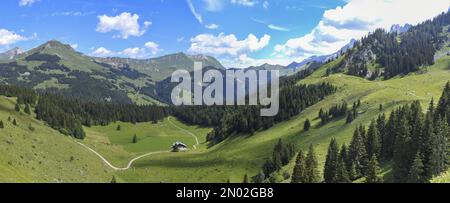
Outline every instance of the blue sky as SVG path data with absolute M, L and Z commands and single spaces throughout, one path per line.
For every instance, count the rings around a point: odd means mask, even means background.
M 392 24 L 417 23 L 432 17 L 449 8 L 450 4 L 447 0 L 434 0 L 432 5 L 425 0 L 107 0 L 2 0 L 0 16 L 0 52 L 18 46 L 26 50 L 53 39 L 72 45 L 75 49 L 88 55 L 103 56 L 117 56 L 137 58 L 148 58 L 176 52 L 211 55 L 217 58 L 227 66 L 240 67 L 268 63 L 285 65 L 293 61 L 298 61 L 310 56 L 333 53 L 354 38 L 358 39 L 379 26 L 388 29 Z

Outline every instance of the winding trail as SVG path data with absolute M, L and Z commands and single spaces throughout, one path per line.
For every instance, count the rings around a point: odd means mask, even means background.
M 194 134 L 191 132 L 176 125 L 170 120 L 170 117 L 167 118 L 167 119 L 170 124 L 180 130 L 188 134 L 194 138 L 196 142 L 197 143 L 193 145 L 193 148 L 196 149 L 198 148 L 196 146 L 200 144 L 198 140 L 198 137 Z
M 96 155 L 108 166 L 114 170 L 118 171 L 123 170 L 121 171 L 130 169 L 134 162 L 145 157 L 157 154 L 168 153 L 170 153 L 170 151 L 162 151 L 150 152 L 139 156 L 129 161 L 126 167 L 117 167 L 113 165 L 104 157 L 99 153 L 90 147 L 82 143 L 75 140 L 74 140 L 76 143 L 82 146 L 90 151 Z M 174 124 L 170 119 L 170 117 L 167 118 L 168 122 L 177 129 L 186 133 L 194 138 L 196 142 L 193 146 L 194 149 L 197 149 L 196 145 L 199 145 L 198 137 L 194 134 L 193 133 Z

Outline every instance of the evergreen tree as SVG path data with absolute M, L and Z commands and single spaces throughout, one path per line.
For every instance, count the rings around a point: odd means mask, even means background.
M 24 111 L 26 114 L 31 114 L 31 112 L 29 104 L 26 104 Z
M 382 183 L 383 181 L 383 179 L 381 175 L 381 170 L 379 166 L 379 164 L 377 160 L 378 158 L 374 155 L 373 155 L 370 160 L 367 169 L 367 173 L 365 174 L 366 182 L 369 183 Z
M 243 183 L 249 183 L 248 175 L 246 174 L 245 174 L 243 179 Z
M 20 111 L 21 110 L 19 105 L 17 102 L 15 106 L 15 111 L 20 112 Z
M 135 133 L 132 140 L 132 143 L 137 143 L 138 141 L 137 135 Z
M 393 161 L 394 159 L 393 167 L 394 179 L 398 182 L 405 182 L 408 175 L 411 161 L 411 157 L 412 153 L 410 150 L 411 139 L 410 134 L 409 126 L 405 116 L 400 116 L 398 122 L 398 127 L 396 130 L 396 137 L 394 149 L 394 154 Z
M 11 120 L 12 120 L 10 116 L 9 116 L 7 120 L 9 121 L 7 122 L 11 122 Z
M 115 176 L 113 175 L 112 179 L 111 179 L 110 183 L 117 183 Z
M 118 131 L 122 130 L 121 129 L 121 125 L 118 125 L 116 129 Z
M 318 183 L 320 180 L 318 168 L 318 163 L 314 148 L 312 144 L 311 143 L 306 159 L 305 174 L 305 178 L 307 183 Z
M 310 127 L 311 129 L 311 124 L 309 119 L 306 119 L 305 123 L 304 121 L 304 131 L 309 131 Z
M 304 155 L 302 150 L 300 150 L 297 156 L 296 161 L 292 175 L 291 182 L 294 183 L 306 183 L 308 178 L 304 176 L 306 176 L 306 159 Z
M 446 165 L 448 157 L 447 150 L 447 138 L 449 134 L 447 122 L 442 119 L 438 118 L 435 128 L 434 132 L 431 134 L 431 138 L 429 142 L 430 149 L 429 160 L 427 167 L 427 171 L 429 172 L 429 178 L 438 175 L 443 172 L 447 169 L 447 165 Z
M 324 181 L 327 183 L 337 183 L 337 175 L 336 170 L 338 167 L 339 150 L 338 147 L 336 140 L 333 138 L 330 143 L 328 148 L 328 152 L 326 158 L 324 169 Z
M 415 157 L 408 175 L 407 182 L 410 183 L 422 183 L 426 182 L 427 177 L 426 179 L 424 172 L 424 166 L 421 157 L 420 153 L 417 153 Z
M 381 151 L 381 142 L 379 133 L 378 129 L 375 124 L 375 121 L 372 121 L 369 127 L 367 135 L 367 153 L 368 157 L 376 156 L 379 159 Z
M 12 124 L 15 126 L 17 126 L 16 118 L 15 120 L 14 118 Z
M 257 174 L 259 175 L 256 175 L 253 179 L 254 181 L 252 182 L 257 183 L 264 183 L 265 179 L 265 175 L 264 175 L 263 171 L 262 171 Z
M 0 120 L 0 129 L 3 129 L 4 128 L 4 124 L 2 120 Z
M 355 168 L 355 175 L 353 179 L 355 179 L 363 175 L 364 174 L 365 166 L 367 166 L 368 162 L 366 147 L 364 143 L 364 139 L 362 137 L 360 133 L 359 128 L 356 128 L 348 150 L 348 157 L 350 165 Z

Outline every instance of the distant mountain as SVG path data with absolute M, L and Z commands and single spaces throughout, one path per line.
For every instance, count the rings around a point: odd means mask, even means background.
M 226 69 L 214 58 L 209 56 L 199 55 L 187 55 L 183 53 L 179 53 L 148 59 L 110 58 L 100 58 L 88 56 L 76 51 L 69 45 L 64 44 L 58 41 L 52 40 L 41 45 L 26 52 L 22 52 L 18 49 L 1 54 L 9 60 L 0 61 L 0 83 L 13 84 L 42 91 L 62 94 L 69 97 L 73 97 L 88 100 L 98 100 L 121 103 L 156 104 L 160 104 L 161 99 L 156 90 L 156 83 L 170 77 L 173 72 L 179 69 L 185 69 L 190 72 L 193 71 L 194 61 L 202 61 L 204 67 L 213 67 L 222 70 Z
M 404 26 L 397 24 L 395 24 L 391 26 L 390 31 L 392 33 L 397 32 L 395 33 L 399 33 L 398 34 L 407 32 L 412 26 L 411 24 L 407 24 L 403 25 Z
M 20 54 L 24 53 L 24 52 L 21 48 L 17 47 L 15 48 L 14 48 L 5 52 L 1 53 L 0 54 L 0 61 L 4 61 L 13 60 L 17 58 Z
M 352 48 L 357 41 L 354 39 L 352 39 L 348 44 L 343 47 L 338 51 L 332 54 L 328 55 L 316 56 L 312 56 L 300 62 L 294 62 L 288 65 L 286 68 L 295 71 L 304 67 L 304 66 L 313 62 L 324 63 L 329 60 L 337 58 L 341 53 L 346 51 Z
M 219 61 L 212 57 L 203 55 L 187 55 L 183 53 L 176 53 L 155 58 L 147 59 L 141 59 L 119 58 L 115 57 L 111 58 L 94 58 L 95 62 L 104 63 L 110 65 L 114 67 L 122 67 L 126 64 L 132 69 L 143 73 L 151 76 L 155 81 L 159 81 L 163 80 L 171 75 L 175 71 L 179 69 L 184 69 L 189 72 L 193 71 L 194 61 L 201 62 L 203 63 L 203 67 L 214 67 L 220 69 L 225 69 L 223 65 Z

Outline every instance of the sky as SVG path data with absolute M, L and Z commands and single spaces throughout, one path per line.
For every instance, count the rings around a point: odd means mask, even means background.
M 104 57 L 115 56 L 135 58 L 151 58 L 173 53 L 182 52 L 195 55 L 200 54 L 214 56 L 227 67 L 245 67 L 267 63 L 285 65 L 316 55 L 324 55 L 334 53 L 354 39 L 359 39 L 377 28 L 389 29 L 393 24 L 417 24 L 448 10 L 450 6 L 450 0 L 267 0 L 2 0 L 0 7 L 0 52 L 16 47 L 26 50 L 33 48 L 50 40 L 58 40 L 87 55 Z

